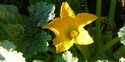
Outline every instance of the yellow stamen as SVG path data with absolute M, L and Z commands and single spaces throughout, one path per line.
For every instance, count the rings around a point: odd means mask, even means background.
M 73 39 L 75 39 L 78 35 L 78 31 L 74 30 L 73 29 L 70 33 L 70 37 Z

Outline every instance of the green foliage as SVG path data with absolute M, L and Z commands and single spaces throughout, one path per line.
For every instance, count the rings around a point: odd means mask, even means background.
M 125 26 L 124 26 L 121 28 L 120 29 L 118 33 L 118 37 L 122 38 L 120 40 L 121 44 L 124 44 L 119 48 L 117 50 L 113 55 L 115 59 L 119 59 L 121 57 L 125 57 Z
M 113 29 L 117 29 L 118 30 L 116 25 L 115 24 L 114 19 L 115 21 L 114 14 L 115 14 L 116 0 L 111 0 L 108 4 L 112 3 L 111 4 L 108 9 L 109 9 L 108 15 L 104 16 L 100 15 L 103 14 L 103 13 L 101 9 L 103 9 L 102 1 L 100 0 L 95 1 L 98 3 L 94 3 L 92 4 L 96 6 L 96 8 L 93 6 L 91 7 L 90 1 L 88 0 L 67 0 L 67 1 L 74 11 L 76 13 L 87 12 L 95 11 L 93 12 L 91 13 L 96 13 L 97 16 L 98 16 L 98 20 L 90 25 L 85 27 L 94 39 L 94 43 L 91 45 L 83 46 L 75 45 L 70 49 L 69 50 L 62 53 L 56 53 L 55 48 L 52 44 L 52 39 L 54 36 L 52 32 L 48 30 L 44 30 L 40 27 L 42 27 L 50 22 L 56 16 L 54 15 L 58 16 L 60 8 L 61 3 L 66 0 L 63 0 L 17 0 L 19 1 L 13 0 L 6 0 L 2 2 L 5 3 L 10 2 L 12 3 L 8 5 L 4 4 L 0 4 L 0 62 L 2 62 L 8 55 L 3 56 L 3 52 L 4 53 L 8 54 L 16 52 L 9 57 L 16 57 L 15 55 L 22 57 L 23 59 L 24 61 L 24 58 L 23 57 L 24 56 L 26 60 L 26 62 L 86 62 L 84 61 L 93 62 L 105 62 L 116 61 L 123 62 L 125 61 L 124 56 L 125 58 L 125 27 L 122 27 L 119 31 L 117 37 L 117 32 Z M 117 43 L 121 40 L 121 44 Z M 91 8 L 93 8 L 97 10 L 96 11 Z M 55 4 L 50 4 L 50 3 L 54 3 Z M 23 54 L 23 56 L 22 56 L 22 52 Z M 24 12 L 26 11 L 27 13 Z
M 66 62 L 62 57 L 58 55 L 59 56 L 56 56 L 54 61 L 52 62 Z
M 25 49 L 24 47 L 24 55 L 26 55 L 26 57 L 31 57 L 32 55 L 36 55 L 38 53 L 42 52 L 46 52 L 48 49 L 48 45 L 49 47 L 48 41 L 52 40 L 51 39 L 51 36 L 46 33 L 47 32 L 41 31 L 43 32 L 37 33 L 34 37 L 34 38 L 27 39 L 29 40 L 26 42 L 30 42 L 30 45 L 29 43 Z M 29 54 L 29 52 L 30 52 L 30 53 Z
M 53 4 L 46 4 L 45 2 L 42 2 L 38 3 L 36 5 L 32 5 L 29 7 L 30 17 L 31 21 L 34 22 L 38 22 L 37 25 L 38 26 L 40 27 L 46 24 L 55 17 L 55 16 L 54 12 L 55 8 Z
M 51 20 L 53 19 L 55 15 L 54 14 L 54 5 L 50 4 L 46 4 L 45 2 L 40 2 L 35 5 L 31 5 L 29 8 L 30 17 L 24 16 L 26 15 L 21 15 L 18 11 L 17 7 L 16 7 L 13 5 L 0 5 L 0 14 L 1 12 L 0 17 L 0 37 L 1 35 L 0 39 L 1 41 L 4 40 L 8 40 L 13 41 L 14 44 L 18 45 L 16 49 L 17 50 L 23 52 L 25 57 L 27 58 L 31 58 L 34 55 L 39 54 L 37 53 L 47 52 L 48 50 L 49 43 L 47 42 L 51 40 L 51 36 L 46 32 L 41 29 L 40 27 L 41 27 L 46 24 Z
M 0 40 L 4 40 L 11 39 L 11 41 L 13 37 L 15 41 L 15 37 L 19 37 L 18 38 L 22 35 L 22 33 L 24 30 L 22 24 L 23 26 L 23 22 L 22 19 L 21 14 L 18 13 L 18 11 L 17 7 L 16 7 L 13 5 L 0 5 L 0 34 L 1 32 L 0 36 Z M 16 10 L 13 10 L 14 9 Z
M 24 34 L 24 27 L 22 25 L 18 24 L 9 24 L 5 26 L 5 30 L 9 36 L 9 37 L 13 39 L 17 39 L 22 37 L 22 34 Z
M 32 34 L 37 32 L 37 28 L 40 27 L 44 26 L 46 24 L 55 17 L 54 11 L 55 9 L 54 5 L 50 4 L 46 4 L 45 2 L 40 2 L 35 5 L 31 5 L 29 8 L 29 11 L 30 15 L 29 19 L 26 23 L 26 29 L 27 29 L 29 34 Z
M 18 8 L 16 6 L 12 5 L 1 5 L 0 3 L 0 21 L 5 24 L 11 24 L 18 23 L 22 24 L 23 22 L 23 21 L 20 14 L 19 15 Z M 13 9 L 14 9 L 14 10 L 13 11 Z
M 125 57 L 125 46 L 123 44 L 120 48 L 119 47 L 115 53 L 113 53 L 113 57 L 116 59 L 118 59 L 122 57 Z
M 29 8 L 30 15 L 29 19 L 26 23 L 26 30 L 29 35 L 28 37 L 30 37 L 25 41 L 30 43 L 31 44 L 27 44 L 26 48 L 24 48 L 24 53 L 26 56 L 27 57 L 31 57 L 33 55 L 37 54 L 39 51 L 39 53 L 43 51 L 47 51 L 48 45 L 49 45 L 48 42 L 49 41 L 51 40 L 50 34 L 49 36 L 46 32 L 39 30 L 39 27 L 41 27 L 46 24 L 52 19 L 53 19 L 54 15 L 54 6 L 51 4 L 48 5 L 44 2 L 39 2 L 41 3 L 37 3 L 36 5 L 31 5 Z M 30 50 L 27 50 L 28 49 Z

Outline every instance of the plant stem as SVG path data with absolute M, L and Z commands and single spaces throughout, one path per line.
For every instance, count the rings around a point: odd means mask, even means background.
M 117 49 L 113 54 L 113 55 L 115 58 L 118 57 L 116 58 L 121 57 L 125 54 L 125 45 L 123 45 Z
M 108 24 L 109 29 L 108 27 L 109 31 L 109 39 L 107 40 L 111 40 L 113 36 L 112 30 L 113 30 L 115 25 L 114 21 L 115 11 L 116 4 L 116 0 L 111 0 L 109 11 Z
M 101 15 L 101 8 L 102 0 L 97 0 L 96 5 L 96 14 L 98 18 L 98 20 L 97 18 L 95 25 L 96 23 L 95 28 L 96 26 L 95 31 L 95 39 L 93 40 L 95 40 L 97 45 L 100 46 L 101 44 L 100 40 L 101 36 L 101 23 L 100 19 Z
M 115 10 L 116 4 L 116 0 L 111 0 L 109 12 L 108 23 L 110 26 L 114 26 L 114 20 Z
M 121 40 L 119 39 L 121 38 L 117 37 L 113 39 L 100 48 L 96 51 L 96 55 L 94 56 L 97 56 L 105 51 L 115 44 Z
M 76 46 L 82 55 L 85 61 L 89 61 L 91 54 L 89 49 L 87 45 L 76 45 Z

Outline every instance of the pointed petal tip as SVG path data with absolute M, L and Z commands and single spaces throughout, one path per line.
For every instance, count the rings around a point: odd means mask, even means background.
M 67 3 L 66 1 L 62 3 L 60 11 L 60 17 L 62 18 L 69 17 L 74 18 L 76 16 L 74 12 L 70 6 L 69 7 L 68 1 Z

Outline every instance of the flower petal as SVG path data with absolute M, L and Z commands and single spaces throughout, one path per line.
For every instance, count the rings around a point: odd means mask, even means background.
M 98 18 L 97 17 L 97 16 L 92 14 L 86 13 L 80 13 L 82 14 L 78 14 L 75 19 L 75 21 L 77 24 L 78 25 L 83 27 L 89 24 Z
M 52 30 L 55 34 L 57 37 L 60 33 L 61 34 L 65 35 L 66 31 L 68 28 L 67 26 L 68 24 L 60 19 L 61 18 L 56 18 L 48 24 L 42 27 L 45 29 L 46 28 Z
M 79 34 L 77 38 L 76 39 L 75 44 L 83 45 L 87 45 L 93 43 L 94 41 L 93 40 L 88 33 L 84 28 L 80 28 L 82 29 L 79 29 Z
M 55 45 L 56 49 L 57 54 L 58 53 L 63 52 L 67 50 L 72 46 L 73 46 L 73 41 L 69 39 L 64 36 L 59 36 L 53 39 L 53 45 Z
M 62 18 L 69 17 L 74 18 L 76 16 L 74 12 L 70 7 L 67 2 L 63 2 L 61 6 L 60 13 L 60 17 Z

